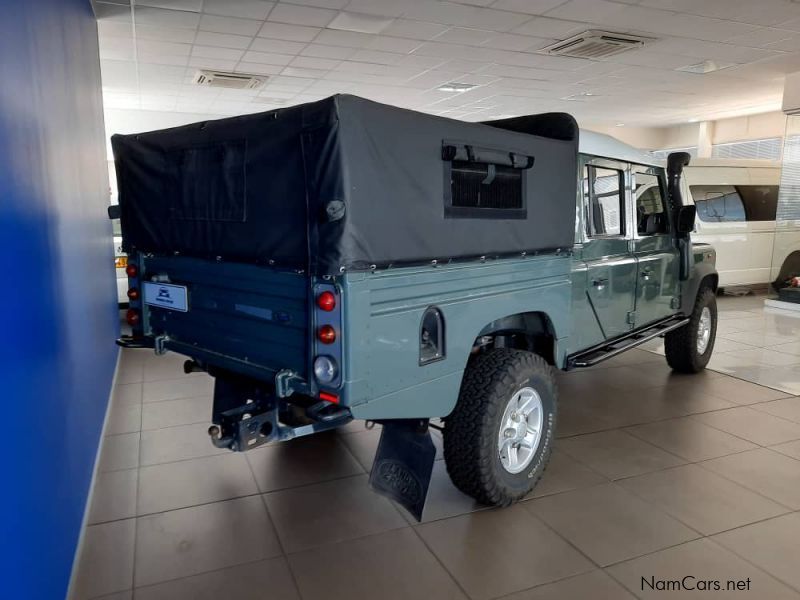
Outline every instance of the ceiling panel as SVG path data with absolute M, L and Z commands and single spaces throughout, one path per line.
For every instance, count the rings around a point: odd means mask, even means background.
M 262 0 L 203 0 L 202 7 L 202 11 L 212 15 L 216 15 L 254 19 L 263 21 L 274 6 L 274 2 Z
M 775 106 L 779 102 L 784 74 L 800 69 L 800 3 L 787 0 L 261 0 L 138 0 L 132 4 L 95 0 L 106 105 L 157 110 L 203 109 L 204 114 L 228 115 L 285 106 L 339 92 L 354 93 L 424 111 L 475 120 L 548 110 L 568 110 L 579 118 L 638 124 L 663 124 Z M 600 62 L 545 54 L 540 49 L 590 28 L 654 38 L 643 47 Z M 204 88 L 191 82 L 200 67 L 260 74 L 268 79 L 262 89 L 241 91 Z M 703 75 L 675 70 L 706 61 L 726 68 Z M 437 89 L 450 81 L 476 86 L 462 94 Z

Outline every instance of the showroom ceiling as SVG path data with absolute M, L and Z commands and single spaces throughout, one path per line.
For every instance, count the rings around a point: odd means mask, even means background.
M 455 118 L 478 120 L 552 110 L 567 110 L 585 122 L 624 122 L 631 125 L 661 125 L 779 109 L 784 74 L 800 69 L 800 3 L 788 0 L 634 0 L 628 3 L 602 0 L 462 0 L 454 3 L 431 0 L 111 0 L 93 2 L 98 19 L 105 107 L 222 115 L 256 112 L 316 99 L 341 92 Z M 544 54 L 542 48 L 590 29 L 650 37 L 645 45 L 599 61 Z M 233 90 L 201 86 L 192 82 L 199 69 L 245 72 L 268 77 L 259 89 Z

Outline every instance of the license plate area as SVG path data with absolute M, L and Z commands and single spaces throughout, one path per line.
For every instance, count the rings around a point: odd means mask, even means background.
M 143 296 L 145 304 L 152 306 L 180 312 L 188 312 L 188 294 L 187 287 L 178 285 L 153 282 L 144 282 L 143 287 Z

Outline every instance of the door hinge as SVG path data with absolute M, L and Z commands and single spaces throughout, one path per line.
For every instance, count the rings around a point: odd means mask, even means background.
M 627 323 L 632 325 L 635 324 L 636 316 L 636 311 L 631 311 L 627 313 Z

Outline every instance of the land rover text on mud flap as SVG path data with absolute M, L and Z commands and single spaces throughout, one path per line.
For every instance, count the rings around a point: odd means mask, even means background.
M 545 114 L 484 123 L 466 123 L 391 107 L 350 96 L 338 96 L 305 105 L 143 134 L 113 137 L 124 248 L 128 255 L 132 335 L 120 338 L 119 345 L 185 354 L 187 371 L 204 370 L 216 379 L 210 437 L 215 446 L 241 451 L 338 427 L 356 418 L 383 424 L 370 482 L 375 489 L 395 498 L 421 519 L 435 453 L 428 429 L 431 419 L 442 419 L 446 466 L 455 486 L 484 504 L 507 505 L 525 496 L 539 480 L 550 456 L 557 420 L 556 370 L 589 367 L 654 338 L 665 337 L 666 359 L 676 372 L 695 373 L 706 367 L 714 346 L 716 323 L 714 249 L 690 244 L 695 207 L 682 205 L 679 182 L 688 154 L 672 154 L 665 168 L 650 157 L 603 135 L 581 133 L 569 114 Z

